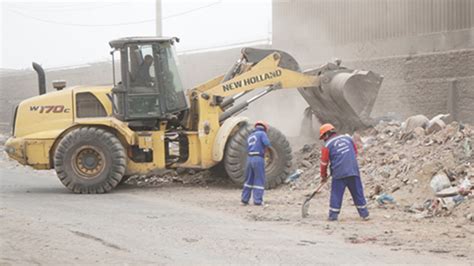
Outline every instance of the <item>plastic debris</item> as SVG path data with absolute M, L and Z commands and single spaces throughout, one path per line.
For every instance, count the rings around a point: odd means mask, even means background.
M 287 177 L 287 180 L 286 178 L 285 183 L 289 183 L 294 181 L 298 179 L 304 171 L 300 169 L 297 169 L 294 173 Z
M 472 186 L 472 185 L 469 179 L 466 177 L 461 183 L 458 187 L 458 190 L 459 194 L 464 195 L 466 195 L 470 193 Z
M 470 157 L 472 156 L 472 149 L 471 140 L 470 138 L 466 138 L 463 144 L 463 146 L 465 157 L 469 158 Z
M 383 205 L 387 203 L 395 203 L 394 197 L 388 194 L 384 193 L 376 197 L 376 201 L 379 205 Z

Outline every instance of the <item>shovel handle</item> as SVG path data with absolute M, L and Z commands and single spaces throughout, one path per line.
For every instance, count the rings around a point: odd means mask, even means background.
M 327 181 L 325 182 L 321 182 L 315 190 L 311 195 L 309 198 L 310 199 L 312 199 L 321 189 L 326 183 Z

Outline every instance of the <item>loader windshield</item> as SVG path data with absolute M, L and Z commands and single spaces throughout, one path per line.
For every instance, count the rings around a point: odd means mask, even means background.
M 166 117 L 166 114 L 177 112 L 187 109 L 187 104 L 178 70 L 177 62 L 173 46 L 170 42 L 153 42 L 151 43 L 132 43 L 128 45 L 121 50 L 122 81 L 120 85 L 123 89 L 122 96 L 122 100 L 114 101 L 117 110 L 123 110 L 123 117 L 128 120 Z M 121 92 L 117 88 L 114 92 Z

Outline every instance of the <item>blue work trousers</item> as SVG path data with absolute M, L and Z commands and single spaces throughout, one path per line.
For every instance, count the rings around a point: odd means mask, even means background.
M 359 176 L 349 176 L 351 177 L 337 178 L 332 178 L 330 201 L 329 220 L 337 220 L 338 215 L 341 209 L 344 192 L 346 187 L 348 187 L 355 205 L 358 211 L 359 215 L 363 218 L 369 216 L 369 213 L 366 204 L 366 200 L 364 196 L 363 187 L 361 180 Z
M 249 156 L 247 162 L 245 174 L 246 178 L 243 187 L 242 195 L 241 200 L 244 203 L 248 203 L 253 191 L 253 200 L 255 205 L 261 205 L 263 201 L 263 197 L 265 185 L 265 161 L 263 157 L 259 156 Z

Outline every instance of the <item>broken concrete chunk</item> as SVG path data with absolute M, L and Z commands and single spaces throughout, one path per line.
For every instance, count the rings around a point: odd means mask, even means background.
M 312 164 L 308 161 L 307 160 L 303 160 L 301 163 L 304 167 L 309 168 L 310 168 L 314 165 Z
M 413 130 L 413 134 L 414 133 L 416 137 L 421 137 L 425 135 L 425 130 L 421 127 L 417 127 Z
M 454 196 L 458 194 L 458 188 L 454 187 L 450 187 L 441 190 L 435 193 L 436 196 L 439 197 L 447 197 Z
M 430 122 L 431 123 L 432 121 L 441 120 L 445 123 L 450 123 L 452 121 L 451 116 L 450 114 L 440 114 L 436 116 L 431 119 Z
M 420 127 L 425 129 L 429 123 L 430 120 L 425 116 L 423 115 L 415 115 L 406 119 L 406 120 L 404 123 L 403 130 L 406 132 L 410 132 L 414 130 L 415 128 Z
M 466 158 L 470 158 L 472 155 L 472 149 L 471 140 L 470 138 L 466 138 L 463 144 L 463 148 L 464 154 Z
M 430 185 L 435 193 L 447 188 L 451 187 L 451 184 L 449 179 L 447 175 L 443 172 L 439 172 L 439 173 L 432 177 L 430 184 Z
M 427 135 L 441 131 L 446 125 L 442 120 L 438 119 L 439 120 L 432 121 L 431 120 L 426 129 L 426 134 L 429 134 Z

